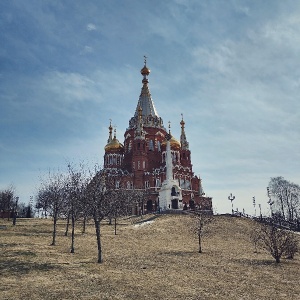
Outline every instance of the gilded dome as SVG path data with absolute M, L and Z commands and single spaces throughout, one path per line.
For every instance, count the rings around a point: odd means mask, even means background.
M 123 146 L 116 137 L 114 137 L 111 142 L 110 142 L 106 145 L 104 149 L 105 149 L 105 152 L 115 150 L 113 151 L 119 150 L 123 150 L 124 147 Z
M 172 135 L 170 141 L 170 146 L 172 150 L 180 150 L 181 146 L 180 142 L 176 140 Z M 165 140 L 162 142 L 162 146 L 166 146 L 167 142 L 167 140 Z
M 144 76 L 148 76 L 150 73 L 150 69 L 145 65 L 141 70 L 141 74 Z

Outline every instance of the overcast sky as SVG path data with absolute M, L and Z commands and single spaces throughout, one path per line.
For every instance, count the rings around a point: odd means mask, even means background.
M 281 176 L 300 185 L 300 1 L 288 0 L 250 1 L 148 0 L 108 1 L 1 0 L 0 8 L 0 190 L 13 184 L 21 201 L 28 202 L 31 195 L 35 195 L 40 176 L 51 170 L 64 169 L 67 161 L 103 162 L 104 149 L 108 136 L 109 118 L 117 129 L 117 136 L 121 142 L 129 120 L 134 114 L 142 84 L 140 70 L 143 66 L 143 55 L 148 57 L 147 65 L 151 70 L 149 85 L 158 114 L 163 118 L 165 126 L 171 121 L 171 132 L 179 140 L 181 112 L 186 123 L 186 134 L 190 145 L 194 173 L 202 177 L 205 193 L 213 198 L 213 205 L 217 213 L 229 212 L 232 208 L 228 197 L 231 192 L 236 196 L 234 207 L 253 214 L 252 196 L 256 196 L 256 203 L 262 205 L 263 212 L 268 213 L 266 188 L 271 177 Z

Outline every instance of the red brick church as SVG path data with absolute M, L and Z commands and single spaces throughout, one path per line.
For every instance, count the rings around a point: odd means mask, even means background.
M 170 154 L 172 158 L 173 170 L 173 178 L 178 182 L 178 186 L 181 191 L 182 196 L 179 202 L 174 202 L 169 209 L 194 209 L 196 205 L 203 210 L 212 211 L 212 198 L 206 197 L 202 188 L 201 179 L 193 174 L 191 159 L 191 153 L 185 131 L 185 123 L 182 116 L 180 123 L 181 127 L 180 141 L 171 135 L 170 124 L 168 130 L 164 127 L 162 119 L 157 112 L 152 99 L 148 84 L 149 84 L 148 78 L 150 71 L 146 64 L 146 59 L 140 73 L 143 75 L 142 84 L 142 88 L 134 115 L 129 121 L 129 125 L 124 134 L 124 143 L 121 143 L 116 136 L 116 132 L 110 122 L 108 142 L 105 147 L 104 162 L 104 168 L 106 172 L 115 178 L 115 182 L 116 188 L 123 187 L 130 189 L 137 189 L 147 191 L 147 200 L 145 203 L 144 211 L 157 211 L 159 207 L 159 192 L 163 182 L 166 178 L 166 146 L 167 142 L 166 137 L 170 133 Z

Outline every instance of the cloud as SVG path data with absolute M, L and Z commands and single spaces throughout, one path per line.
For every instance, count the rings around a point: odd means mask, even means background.
M 89 46 L 84 46 L 83 50 L 80 52 L 81 55 L 91 53 L 95 52 L 94 51 L 93 47 Z
M 263 35 L 267 40 L 271 41 L 277 45 L 283 47 L 287 48 L 288 47 L 293 47 L 289 50 L 300 50 L 300 22 L 298 13 L 284 18 L 273 21 L 269 21 L 264 27 L 262 31 L 263 31 Z
M 89 25 L 88 23 L 86 27 L 88 31 L 92 31 L 96 30 L 96 25 L 91 23 L 89 23 Z

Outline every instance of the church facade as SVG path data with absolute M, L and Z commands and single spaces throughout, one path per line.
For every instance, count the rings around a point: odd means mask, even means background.
M 151 96 L 148 77 L 150 73 L 150 69 L 146 65 L 146 59 L 140 73 L 143 75 L 141 92 L 134 115 L 129 121 L 129 125 L 124 134 L 124 142 L 122 143 L 116 138 L 116 132 L 110 122 L 109 129 L 109 136 L 105 147 L 104 162 L 104 168 L 105 172 L 114 178 L 116 188 L 124 187 L 122 188 L 141 190 L 145 192 L 146 198 L 144 205 L 141 209 L 145 212 L 164 210 L 178 210 L 193 209 L 197 207 L 208 212 L 212 212 L 212 198 L 205 196 L 200 178 L 194 175 L 192 168 L 191 157 L 191 153 L 185 131 L 185 123 L 182 116 L 180 123 L 181 129 L 180 141 L 171 135 L 170 124 L 168 130 L 164 127 L 162 118 L 158 115 Z

